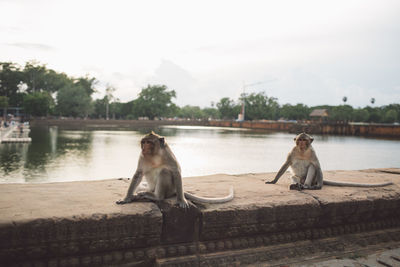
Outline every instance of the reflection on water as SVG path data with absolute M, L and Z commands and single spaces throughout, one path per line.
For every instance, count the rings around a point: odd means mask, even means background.
M 82 180 L 91 180 L 124 177 L 131 177 L 135 169 L 140 151 L 139 141 L 141 137 L 151 129 L 115 131 L 106 130 L 80 131 L 62 130 L 56 127 L 44 128 L 32 128 L 30 135 L 33 143 L 27 144 L 0 144 L 0 183 L 43 182 L 52 182 Z M 184 177 L 224 173 L 234 174 L 245 173 L 276 172 L 280 167 L 293 144 L 293 134 L 226 128 L 174 126 L 152 129 L 164 136 L 171 147 L 182 167 L 182 173 Z M 328 136 L 315 136 L 314 145 L 324 170 L 340 169 L 344 170 L 392 167 L 399 167 L 398 156 L 400 149 L 400 140 L 387 140 L 352 137 Z

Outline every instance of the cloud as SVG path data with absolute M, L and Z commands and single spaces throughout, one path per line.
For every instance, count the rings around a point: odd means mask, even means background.
M 175 90 L 177 94 L 177 101 L 178 105 L 183 105 L 195 102 L 191 101 L 195 94 L 199 92 L 196 91 L 196 80 L 191 74 L 191 73 L 173 62 L 169 60 L 165 60 L 163 59 L 158 67 L 154 70 L 154 75 L 148 78 L 146 82 L 149 84 L 162 84 L 167 85 L 170 90 Z
M 7 45 L 29 50 L 33 50 L 50 51 L 55 49 L 55 48 L 51 46 L 45 44 L 35 43 L 26 43 L 20 42 L 22 43 L 9 43 L 5 45 Z

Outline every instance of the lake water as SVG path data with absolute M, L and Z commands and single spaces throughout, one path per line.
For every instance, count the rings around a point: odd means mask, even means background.
M 139 141 L 148 130 L 98 130 L 84 131 L 62 130 L 56 127 L 48 128 L 31 128 L 32 144 L 0 144 L 0 183 L 53 182 L 87 180 L 95 180 L 125 177 L 131 177 L 135 170 L 140 152 Z M 237 174 L 248 173 L 277 172 L 284 161 L 293 144 L 293 134 L 228 128 L 175 126 L 169 126 L 156 129 L 159 134 L 163 135 L 180 163 L 183 177 L 208 175 L 218 173 Z M 400 140 L 389 140 L 354 137 L 330 136 L 316 136 L 313 145 L 319 157 L 323 170 L 352 170 L 372 168 L 400 167 Z

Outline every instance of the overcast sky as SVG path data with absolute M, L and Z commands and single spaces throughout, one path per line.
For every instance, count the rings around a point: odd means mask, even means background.
M 248 93 L 264 91 L 268 96 L 277 97 L 280 104 L 337 105 L 342 103 L 343 95 L 348 97 L 347 103 L 355 107 L 365 107 L 373 96 L 377 106 L 400 102 L 400 1 L 376 0 L 311 1 L 307 0 L 281 1 L 186 0 L 134 1 L 109 0 L 0 0 L 0 61 L 10 61 L 23 65 L 30 60 L 36 60 L 52 69 L 76 77 L 88 74 L 99 80 L 97 98 L 104 96 L 104 87 L 108 84 L 116 88 L 115 96 L 123 102 L 133 100 L 146 84 L 164 84 L 178 93 L 175 101 L 179 106 L 190 105 L 209 106 L 224 97 L 237 100 L 245 85 L 255 84 L 244 89 Z

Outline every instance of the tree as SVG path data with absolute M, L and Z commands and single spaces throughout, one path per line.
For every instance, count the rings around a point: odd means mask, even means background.
M 304 120 L 308 118 L 310 113 L 310 108 L 307 106 L 302 104 L 298 104 L 294 106 L 293 106 L 289 104 L 284 104 L 280 109 L 280 117 L 291 120 Z
M 193 119 L 201 119 L 205 118 L 205 115 L 199 106 L 193 106 L 187 105 L 183 107 L 182 107 L 179 112 L 179 117 Z
M 35 92 L 31 94 L 24 95 L 24 103 L 25 113 L 28 114 L 35 116 L 46 116 L 53 110 L 54 106 L 54 101 L 51 95 L 47 92 Z
M 383 121 L 383 119 L 384 113 L 382 109 L 377 107 L 373 108 L 375 107 L 366 106 L 368 107 L 363 108 L 369 112 L 369 117 L 367 121 L 367 122 L 371 122 L 378 123 Z
M 0 62 L 0 96 L 4 96 L 7 97 L 9 106 L 22 106 L 23 99 L 22 98 L 22 94 L 19 93 L 19 89 L 18 87 L 20 83 L 23 79 L 23 75 L 20 69 L 19 65 L 9 62 Z
M 370 101 L 372 105 L 375 103 L 375 98 L 371 98 Z
M 35 61 L 30 61 L 25 64 L 25 66 L 23 71 L 24 77 L 24 83 L 26 83 L 28 87 L 27 90 L 28 93 L 31 93 L 43 91 L 48 91 L 47 88 L 47 82 L 46 76 L 47 70 L 45 65 L 40 65 L 39 62 Z
M 58 91 L 57 98 L 57 104 L 56 109 L 60 115 L 64 116 L 83 117 L 87 117 L 92 109 L 91 98 L 87 91 L 84 87 L 80 85 L 75 84 L 73 85 L 68 85 L 62 88 Z
M 124 103 L 121 103 L 121 116 L 126 118 L 127 119 L 133 118 L 134 116 L 132 112 L 133 112 L 133 110 L 134 100 Z
M 353 121 L 358 122 L 367 122 L 369 118 L 370 115 L 367 109 L 355 109 L 353 112 Z
M 110 111 L 112 115 L 113 119 L 119 119 L 124 117 L 123 112 L 122 114 L 123 103 L 118 102 L 114 102 L 110 104 Z
M 237 118 L 241 108 L 241 106 L 237 104 L 232 100 L 226 97 L 224 98 L 222 98 L 216 105 L 218 110 L 220 114 L 222 119 L 233 119 Z
M 242 94 L 241 101 L 245 101 L 245 119 L 249 120 L 268 119 L 278 119 L 279 105 L 276 100 L 278 99 L 271 97 L 269 97 L 263 92 L 260 93 L 253 93 L 249 95 Z
M 342 99 L 344 103 L 344 105 L 347 101 L 348 100 L 346 96 L 345 95 Z
M 330 119 L 336 121 L 346 121 L 344 122 L 351 121 L 352 119 L 353 109 L 351 106 L 347 105 L 340 105 L 342 106 L 337 106 L 333 107 L 329 114 L 330 114 Z
M 8 102 L 8 97 L 4 96 L 0 96 L 0 108 L 3 108 L 3 119 L 5 120 L 7 112 Z
M 72 83 L 73 79 L 69 77 L 64 73 L 58 73 L 53 70 L 49 69 L 51 70 L 47 70 L 45 77 L 46 81 L 46 87 L 43 89 L 48 92 L 55 92 L 64 87 Z
M 105 97 L 101 99 L 96 99 L 93 103 L 94 112 L 92 115 L 97 118 L 105 118 L 106 116 L 106 97 Z
M 110 86 L 107 86 L 106 90 L 106 94 L 104 100 L 105 98 L 106 110 L 106 120 L 109 120 L 109 106 L 111 101 L 115 100 L 115 96 L 114 98 L 113 94 L 116 90 L 116 89 Z
M 383 119 L 383 122 L 388 123 L 392 123 L 396 122 L 398 118 L 397 117 L 397 111 L 395 109 L 391 109 L 386 111 Z
M 207 108 L 203 108 L 203 112 L 205 117 L 205 119 L 218 119 L 220 118 L 220 114 L 218 110 L 219 109 L 217 109 L 213 107 L 205 107 Z
M 172 102 L 172 98 L 176 98 L 176 94 L 174 90 L 168 91 L 167 86 L 163 85 L 149 85 L 145 88 L 143 88 L 139 94 L 139 96 L 133 103 L 133 115 L 136 117 L 147 117 L 152 120 L 156 117 L 167 117 L 173 114 L 177 110 L 176 105 Z
M 74 84 L 83 88 L 84 89 L 85 89 L 87 95 L 91 96 L 96 90 L 94 86 L 96 85 L 98 81 L 94 78 L 91 78 L 88 76 L 84 77 L 81 77 L 77 79 L 74 80 Z
M 8 106 L 8 97 L 4 96 L 0 96 L 0 108 L 7 108 Z

